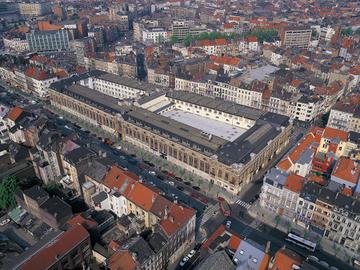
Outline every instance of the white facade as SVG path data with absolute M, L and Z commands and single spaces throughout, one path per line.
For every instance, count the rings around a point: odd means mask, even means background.
M 328 121 L 327 126 L 330 127 L 346 131 L 349 131 L 349 125 L 351 125 L 351 120 L 353 116 L 353 113 L 349 112 L 342 111 L 334 109 L 333 108 L 330 112 L 329 118 Z
M 216 110 L 205 107 L 206 106 L 195 105 L 192 103 L 178 100 L 169 98 L 175 103 L 176 109 L 192 113 L 193 114 L 198 115 L 218 121 L 229 124 L 235 126 L 247 129 L 251 128 L 255 124 L 255 120 L 250 119 L 230 114 Z
M 204 95 L 208 95 L 220 98 L 224 100 L 231 101 L 242 105 L 251 107 L 261 109 L 262 97 L 262 93 L 254 91 L 236 87 L 229 84 L 218 82 L 196 82 L 179 78 L 175 78 L 175 90 L 181 90 L 195 93 Z
M 29 50 L 29 48 L 28 43 L 26 39 L 23 40 L 19 38 L 15 38 L 11 39 L 4 38 L 3 41 L 5 50 L 14 51 L 19 53 L 24 52 Z
M 330 26 L 326 26 L 328 27 L 324 27 L 320 28 L 319 38 L 324 40 L 326 41 L 330 41 L 332 38 L 334 34 L 335 36 L 336 31 Z
M 277 66 L 280 66 L 278 65 L 282 64 L 283 60 L 283 58 L 281 54 L 278 54 L 274 52 L 272 52 L 271 55 L 271 60 L 270 58 L 271 63 L 272 63 Z
M 142 40 L 145 44 L 147 42 L 154 43 L 163 43 L 168 41 L 168 33 L 166 29 L 162 28 L 158 27 L 160 28 L 156 28 L 144 29 L 142 31 Z
M 303 101 L 300 99 L 296 104 L 295 109 L 292 114 L 292 118 L 303 122 L 310 122 L 319 116 L 323 111 L 323 100 L 321 99 L 315 102 L 309 101 Z
M 136 98 L 145 93 L 146 92 L 140 89 L 112 82 L 98 78 L 94 78 L 94 89 L 107 95 L 120 99 L 131 99 Z
M 35 94 L 41 97 L 46 97 L 48 90 L 48 89 L 52 83 L 56 82 L 58 79 L 57 77 L 53 77 L 48 79 L 42 80 L 38 80 L 34 78 L 30 77 L 27 77 L 27 81 L 28 89 L 29 90 Z

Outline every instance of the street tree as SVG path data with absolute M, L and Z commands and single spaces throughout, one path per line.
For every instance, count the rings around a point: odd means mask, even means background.
M 0 208 L 3 209 L 11 209 L 15 207 L 16 206 L 15 193 L 18 187 L 17 182 L 15 177 L 8 176 L 8 177 L 3 178 L 0 184 Z

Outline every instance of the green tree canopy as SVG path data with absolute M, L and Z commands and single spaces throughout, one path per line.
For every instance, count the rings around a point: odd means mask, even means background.
M 170 42 L 172 45 L 178 43 L 179 41 L 178 37 L 177 37 L 173 35 L 174 36 L 171 36 Z
M 18 187 L 17 182 L 15 177 L 7 177 L 3 178 L 0 184 L 0 208 L 3 209 L 11 209 L 15 207 L 16 206 L 15 193 Z
M 350 28 L 346 28 L 342 29 L 341 33 L 342 33 L 343 36 L 352 36 L 353 34 L 353 30 L 349 27 Z

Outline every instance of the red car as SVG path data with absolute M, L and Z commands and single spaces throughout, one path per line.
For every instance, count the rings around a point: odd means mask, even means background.
M 172 172 L 167 172 L 167 175 L 171 177 L 174 177 L 176 175 Z
M 202 198 L 204 199 L 201 199 L 201 203 L 202 202 L 207 205 L 208 204 L 208 200 L 206 198 Z

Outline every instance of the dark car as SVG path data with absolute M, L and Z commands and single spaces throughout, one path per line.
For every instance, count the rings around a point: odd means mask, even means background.
M 180 186 L 177 186 L 176 188 L 181 191 L 184 191 L 184 187 Z
M 184 182 L 184 184 L 190 186 L 192 184 L 189 182 Z
M 157 175 L 157 176 L 160 180 L 164 180 L 165 179 L 164 176 L 160 175 Z
M 198 191 L 202 190 L 199 188 L 201 187 L 196 186 L 192 186 L 192 188 Z
M 180 182 L 184 181 L 183 180 L 182 178 L 178 177 L 174 177 L 175 179 L 176 180 Z

